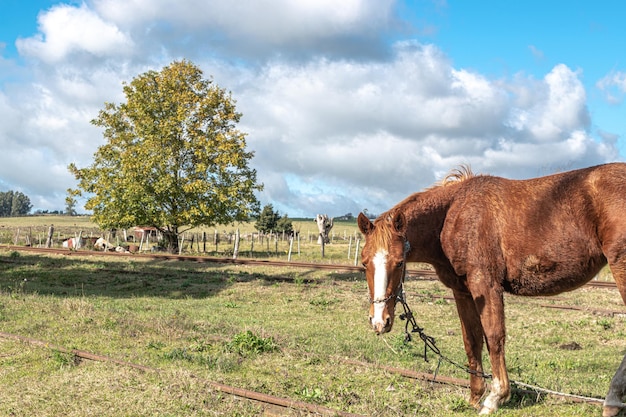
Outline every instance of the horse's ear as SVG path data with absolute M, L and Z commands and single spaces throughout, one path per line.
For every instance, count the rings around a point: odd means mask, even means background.
M 406 230 L 406 219 L 403 213 L 399 212 L 395 213 L 392 219 L 392 224 L 396 232 L 401 235 L 405 235 L 404 234 Z
M 364 235 L 368 235 L 374 228 L 374 226 L 372 222 L 367 218 L 367 216 L 362 213 L 359 213 L 357 221 L 358 226 L 360 230 Z

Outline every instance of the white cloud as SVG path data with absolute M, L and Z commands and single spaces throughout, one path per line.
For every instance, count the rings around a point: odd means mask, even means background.
M 477 172 L 512 173 L 520 177 L 533 176 L 536 166 L 560 168 L 564 159 L 570 166 L 581 166 L 615 159 L 618 153 L 613 145 L 596 141 L 589 134 L 589 117 L 586 105 L 586 94 L 577 72 L 558 64 L 540 81 L 518 76 L 510 80 L 489 80 L 479 74 L 453 68 L 445 56 L 433 45 L 399 44 L 394 59 L 388 62 L 367 62 L 315 60 L 303 66 L 278 63 L 265 67 L 252 88 L 236 90 L 245 125 L 250 134 L 250 142 L 257 151 L 257 163 L 262 178 L 264 172 L 290 173 L 301 180 L 315 180 L 326 185 L 326 189 L 337 198 L 355 199 L 360 195 L 384 196 L 383 200 L 368 205 L 373 209 L 380 210 L 413 191 L 426 187 L 451 168 L 461 163 L 471 163 Z
M 154 25 L 164 21 L 174 25 L 184 25 L 195 31 L 200 28 L 218 31 L 227 37 L 254 38 L 260 41 L 280 44 L 292 42 L 294 38 L 307 41 L 319 38 L 332 38 L 345 33 L 362 33 L 385 27 L 393 19 L 392 9 L 394 1 L 382 0 L 374 2 L 363 0 L 347 0 L 339 2 L 332 0 L 248 0 L 233 2 L 229 0 L 200 1 L 196 0 L 94 0 L 94 7 L 105 19 L 127 26 L 149 23 Z
M 155 48 L 155 42 L 169 49 L 175 48 L 188 54 L 196 54 L 227 57 L 239 60 L 263 60 L 267 55 L 305 59 L 312 54 L 342 56 L 346 55 L 365 56 L 384 53 L 384 43 L 380 38 L 380 34 L 400 24 L 394 13 L 395 0 L 347 0 L 339 2 L 328 0 L 246 0 L 234 2 L 230 0 L 93 0 L 94 9 L 105 19 L 133 34 L 133 39 L 141 48 L 150 50 Z
M 586 102 L 586 92 L 576 73 L 563 64 L 559 64 L 553 68 L 551 72 L 546 75 L 542 83 L 533 83 L 531 87 L 533 91 L 532 95 L 527 95 L 524 86 L 512 88 L 512 91 L 521 91 L 522 99 L 518 100 L 512 112 L 508 123 L 516 130 L 529 134 L 531 138 L 539 142 L 546 141 L 565 140 L 572 131 L 579 129 L 587 129 L 590 122 Z
M 267 0 L 236 2 L 221 0 L 96 0 L 77 6 L 56 6 L 39 16 L 39 34 L 18 41 L 19 52 L 35 65 L 25 67 L 24 80 L 0 86 L 0 184 L 23 191 L 45 209 L 62 209 L 66 189 L 76 184 L 65 168 L 71 161 L 85 167 L 102 141 L 102 132 L 89 124 L 106 102 L 122 102 L 122 83 L 150 69 L 159 70 L 174 59 L 187 58 L 197 64 L 222 87 L 232 91 L 243 117 L 240 128 L 248 133 L 248 148 L 256 153 L 253 163 L 265 188 L 261 199 L 289 216 L 340 215 L 368 208 L 371 213 L 383 211 L 411 192 L 426 188 L 459 163 L 471 163 L 474 171 L 522 178 L 617 159 L 616 139 L 607 133 L 592 139 L 585 91 L 580 72 L 558 64 L 540 80 L 517 73 L 508 79 L 495 79 L 458 67 L 437 47 L 408 40 L 385 46 L 385 35 L 397 25 L 393 1 L 309 1 Z M 619 85 L 618 75 L 606 84 Z
M 79 7 L 75 7 L 67 5 L 59 5 L 55 6 L 45 13 L 40 14 L 38 20 L 40 33 L 33 37 L 17 40 L 16 44 L 20 54 L 38 59 L 51 64 L 56 63 L 63 60 L 73 53 L 86 53 L 101 58 L 114 55 L 118 56 L 132 49 L 132 41 L 115 26 L 103 20 L 84 4 Z
M 626 93 L 626 72 L 616 71 L 612 71 L 596 83 L 596 87 L 602 91 L 607 101 L 612 104 L 620 104 L 623 100 Z

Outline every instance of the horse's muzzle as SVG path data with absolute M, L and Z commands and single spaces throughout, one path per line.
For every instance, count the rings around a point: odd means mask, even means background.
M 375 321 L 371 316 L 370 318 L 370 322 L 374 331 L 378 335 L 389 332 L 391 330 L 392 324 L 390 317 L 387 317 L 384 322 L 379 320 L 380 321 Z

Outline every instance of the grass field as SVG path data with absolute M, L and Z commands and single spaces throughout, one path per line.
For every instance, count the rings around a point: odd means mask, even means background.
M 54 346 L 84 350 L 159 369 L 156 374 L 109 363 L 80 360 L 62 351 L 0 338 L 0 415 L 15 416 L 251 416 L 263 413 L 261 405 L 214 391 L 208 381 L 319 404 L 336 410 L 372 416 L 473 416 L 477 413 L 467 405 L 468 389 L 414 381 L 374 367 L 378 364 L 431 373 L 438 367 L 435 357 L 422 361 L 423 345 L 415 341 L 405 345 L 400 320 L 390 335 L 376 336 L 367 325 L 366 285 L 361 274 L 291 268 L 276 268 L 89 256 L 46 256 L 9 250 L 0 251 L 0 331 L 45 341 Z M 616 290 L 585 288 L 550 299 L 507 297 L 507 358 L 511 379 L 554 390 L 602 398 L 625 351 L 626 321 L 622 315 L 597 315 L 587 311 L 567 311 L 547 308 L 552 304 L 626 311 Z M 438 282 L 412 281 L 407 283 L 408 298 L 418 320 L 446 356 L 464 364 L 465 358 L 455 305 L 432 296 L 450 295 Z M 600 407 L 552 398 L 517 395 L 497 413 L 508 416 L 578 416 L 601 415 Z M 466 378 L 465 372 L 443 362 L 438 370 L 440 375 Z

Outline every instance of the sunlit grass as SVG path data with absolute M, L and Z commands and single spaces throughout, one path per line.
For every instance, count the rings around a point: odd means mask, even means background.
M 448 415 L 473 416 L 477 413 L 467 405 L 467 388 L 418 382 L 375 368 L 379 364 L 467 379 L 467 373 L 445 362 L 439 365 L 433 353 L 423 362 L 423 346 L 418 340 L 404 345 L 403 322 L 398 319 L 392 333 L 376 337 L 367 325 L 366 285 L 361 274 L 285 267 L 281 268 L 117 258 L 45 256 L 7 251 L 0 252 L 0 323 L 1 331 L 47 341 L 54 346 L 85 350 L 160 369 L 159 373 L 148 373 L 108 363 L 79 361 L 63 352 L 0 339 L 0 385 L 3 393 L 0 415 L 102 415 L 117 416 L 140 415 L 261 415 L 261 406 L 212 391 L 209 380 L 354 413 L 379 416 L 418 415 Z M 585 288 L 550 299 L 535 299 L 507 296 L 507 358 L 511 379 L 555 390 L 595 397 L 605 396 L 609 381 L 623 356 L 626 321 L 622 316 L 597 315 L 586 311 L 566 311 L 541 307 L 546 303 L 623 310 L 616 290 Z M 451 294 L 439 283 L 410 280 L 406 285 L 410 304 L 418 320 L 446 356 L 461 364 L 466 362 L 455 304 L 430 297 Z M 536 396 L 515 396 L 499 415 L 522 416 L 577 416 L 601 414 L 599 406 L 570 403 L 549 397 L 536 402 Z M 356 365 L 345 359 L 360 361 L 371 365 Z

